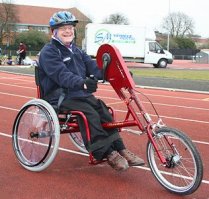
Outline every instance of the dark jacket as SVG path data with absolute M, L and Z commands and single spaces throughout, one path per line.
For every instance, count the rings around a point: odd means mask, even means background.
M 44 96 L 50 96 L 49 99 L 47 97 L 47 101 L 52 104 L 56 104 L 60 95 L 59 92 L 55 92 L 56 89 L 63 88 L 66 94 L 66 98 L 71 99 L 69 98 L 86 97 L 92 94 L 83 89 L 84 80 L 91 75 L 93 75 L 98 79 L 102 79 L 102 72 L 98 67 L 95 61 L 83 51 L 73 44 L 72 47 L 72 51 L 58 41 L 52 38 L 51 43 L 44 46 L 40 53 L 39 61 L 40 69 L 39 76 L 42 90 Z

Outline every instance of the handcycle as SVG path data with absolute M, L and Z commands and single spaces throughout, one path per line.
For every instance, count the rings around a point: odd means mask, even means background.
M 139 97 L 135 88 L 135 84 L 118 49 L 108 44 L 105 44 L 99 47 L 97 55 L 97 65 L 105 71 L 105 78 L 113 88 L 121 100 L 125 103 L 127 110 L 125 117 L 122 121 L 116 121 L 114 109 L 110 108 L 114 121 L 102 124 L 105 129 L 118 128 L 120 132 L 122 128 L 129 127 L 137 127 L 143 134 L 147 135 L 148 140 L 146 149 L 146 153 L 148 165 L 151 171 L 157 180 L 164 188 L 173 193 L 181 195 L 186 195 L 191 194 L 199 188 L 203 177 L 203 167 L 201 158 L 199 153 L 195 146 L 187 135 L 176 129 L 167 127 L 159 116 L 156 122 L 153 121 L 143 105 Z M 89 155 L 90 164 L 96 165 L 106 160 L 97 161 L 93 158 L 91 150 L 88 152 L 85 147 L 80 132 L 77 118 L 81 117 L 84 122 L 86 130 L 86 136 L 89 146 L 91 146 L 91 136 L 86 117 L 82 112 L 76 111 L 61 112 L 42 99 L 41 89 L 38 78 L 38 66 L 36 69 L 37 99 L 33 99 L 23 105 L 16 117 L 14 121 L 12 139 L 14 151 L 19 162 L 25 169 L 36 172 L 44 170 L 53 162 L 58 150 L 60 138 L 60 134 L 68 134 L 73 143 L 80 151 Z

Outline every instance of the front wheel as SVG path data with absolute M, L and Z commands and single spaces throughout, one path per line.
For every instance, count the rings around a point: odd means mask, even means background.
M 154 67 L 157 68 L 166 68 L 167 66 L 168 61 L 165 59 L 160 59 L 157 64 L 153 64 Z
M 161 185 L 171 192 L 182 195 L 187 195 L 192 193 L 197 190 L 201 183 L 203 175 L 203 167 L 201 158 L 196 148 L 190 139 L 184 134 L 178 130 L 166 127 L 164 127 L 157 130 L 153 138 L 156 145 L 159 151 L 158 152 L 166 159 L 166 164 L 163 164 L 160 160 L 150 140 L 147 145 L 147 157 L 148 163 L 152 172 Z

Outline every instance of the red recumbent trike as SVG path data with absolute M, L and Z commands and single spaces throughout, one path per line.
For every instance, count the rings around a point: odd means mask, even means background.
M 116 47 L 104 43 L 98 50 L 97 59 L 98 66 L 102 68 L 106 68 L 106 74 L 105 78 L 112 86 L 117 94 L 127 107 L 127 112 L 123 121 L 118 121 L 114 118 L 114 122 L 102 124 L 104 128 L 117 128 L 120 130 L 125 127 L 137 127 L 142 133 L 147 135 L 148 140 L 146 153 L 147 155 L 147 161 L 151 171 L 161 185 L 171 192 L 182 195 L 191 194 L 198 188 L 201 183 L 203 175 L 203 167 L 201 158 L 196 148 L 190 139 L 183 133 L 178 130 L 166 126 L 158 116 L 158 122 L 153 122 L 150 116 L 145 109 L 136 93 L 135 84 L 120 53 Z M 74 111 L 59 113 L 47 102 L 41 99 L 38 81 L 36 81 L 38 90 L 38 99 L 32 99 L 23 106 L 16 117 L 13 128 L 13 134 L 12 138 L 14 151 L 21 165 L 25 168 L 31 171 L 41 171 L 45 169 L 51 164 L 55 157 L 59 146 L 60 134 L 68 133 L 72 141 L 82 153 L 88 153 L 83 143 L 77 120 L 77 115 L 83 118 L 86 128 L 86 134 L 88 142 L 91 143 L 91 137 L 88 125 L 88 121 L 83 113 L 78 111 Z M 91 164 L 97 164 L 102 162 L 95 161 L 90 151 L 89 155 Z M 112 113 L 114 117 L 114 110 L 110 109 Z

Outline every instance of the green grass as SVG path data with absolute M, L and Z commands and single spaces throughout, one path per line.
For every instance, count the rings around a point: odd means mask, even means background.
M 198 80 L 202 80 L 209 81 L 209 70 L 177 70 L 161 69 L 157 69 L 151 68 L 153 69 L 131 69 L 132 73 L 133 71 L 134 76 L 151 77 L 171 78 L 177 79 L 181 79 Z

